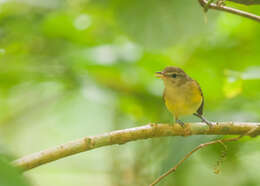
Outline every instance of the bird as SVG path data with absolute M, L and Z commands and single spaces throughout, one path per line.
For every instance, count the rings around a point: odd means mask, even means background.
M 168 66 L 162 71 L 156 72 L 156 76 L 163 80 L 164 86 L 163 99 L 167 108 L 173 115 L 175 119 L 175 123 L 179 123 L 183 128 L 185 123 L 178 118 L 186 115 L 194 115 L 200 118 L 204 122 L 211 128 L 213 124 L 204 117 L 203 115 L 204 99 L 202 91 L 198 82 L 194 80 L 184 72 L 181 68 L 172 66 Z

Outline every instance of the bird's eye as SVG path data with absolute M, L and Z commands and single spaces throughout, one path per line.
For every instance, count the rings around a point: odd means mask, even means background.
M 172 76 L 171 74 L 172 78 L 176 78 L 177 76 L 177 74 L 172 74 Z

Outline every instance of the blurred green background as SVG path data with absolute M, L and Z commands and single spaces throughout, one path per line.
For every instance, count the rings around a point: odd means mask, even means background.
M 174 120 L 165 107 L 162 100 L 163 83 L 153 74 L 170 65 L 179 66 L 200 83 L 205 97 L 205 116 L 212 121 L 260 121 L 260 24 L 256 22 L 237 16 L 210 10 L 206 16 L 209 22 L 205 23 L 205 16 L 197 1 L 179 0 L 141 0 L 124 1 L 114 0 L 0 0 L 0 7 L 0 186 L 55 186 L 59 185 L 68 186 L 96 185 L 101 186 L 145 186 L 171 167 L 196 145 L 220 137 L 215 136 L 173 137 L 146 140 L 102 148 L 68 157 L 28 171 L 22 177 L 6 163 L 10 160 L 88 135 L 95 135 L 114 130 L 140 126 L 152 122 L 161 122 L 170 123 Z M 220 167 L 216 167 L 222 148 L 217 145 L 201 150 L 184 163 L 175 174 L 171 175 L 161 182 L 160 186 L 179 185 L 186 186 L 195 185 L 206 186 L 210 185 L 247 186 L 260 186 L 259 176 L 260 168 L 259 138 L 245 138 L 241 141 L 227 144 L 229 149 L 225 162 Z M 255 13 L 260 13 L 260 6 L 246 6 L 229 3 L 229 5 Z M 193 116 L 182 119 L 186 121 L 200 121 Z M 213 174 L 216 168 L 220 170 L 220 175 Z

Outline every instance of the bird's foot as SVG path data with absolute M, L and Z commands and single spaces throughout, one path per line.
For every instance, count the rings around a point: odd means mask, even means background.
M 212 128 L 213 124 L 213 123 L 209 121 L 204 117 L 201 115 L 197 113 L 194 113 L 194 115 L 198 117 L 204 122 L 208 125 L 209 128 Z
M 177 122 L 183 129 L 185 124 L 184 122 L 180 120 L 176 120 L 176 124 Z
M 209 121 L 203 117 L 202 121 L 203 121 L 207 124 L 209 128 L 212 128 L 213 127 L 213 123 Z

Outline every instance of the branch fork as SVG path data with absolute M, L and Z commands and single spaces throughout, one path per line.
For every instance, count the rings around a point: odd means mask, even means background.
M 226 6 L 222 3 L 218 3 L 221 1 L 217 1 L 217 3 L 214 3 L 210 2 L 213 0 L 198 0 L 199 4 L 203 7 L 206 12 L 208 8 L 209 9 L 213 9 L 222 11 L 227 12 L 238 15 L 244 17 L 254 20 L 258 22 L 260 22 L 260 16 L 244 11 L 233 8 Z

